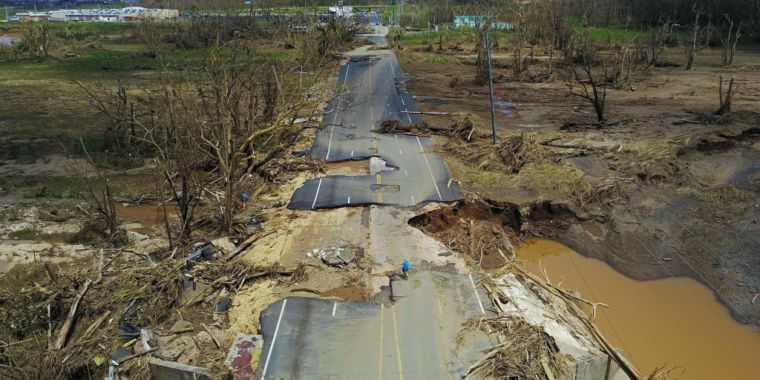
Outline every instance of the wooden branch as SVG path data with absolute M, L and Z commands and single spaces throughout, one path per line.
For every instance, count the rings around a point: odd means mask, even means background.
M 100 317 L 93 322 L 77 340 L 73 345 L 77 345 L 81 343 L 88 338 L 91 333 L 97 328 L 98 328 L 103 321 L 110 315 L 111 311 L 107 309 L 107 311 L 103 313 Z
M 158 350 L 159 347 L 155 347 L 148 350 L 130 355 L 124 357 L 118 360 L 113 360 L 110 362 L 116 366 L 118 366 L 132 359 L 151 353 L 157 350 Z
M 400 111 L 400 113 L 410 114 L 425 115 L 445 115 L 443 116 L 455 115 L 459 113 L 447 112 L 427 111 L 408 111 L 404 110 L 406 111 Z
M 217 349 L 221 348 L 221 344 L 220 343 L 217 339 L 209 330 L 205 324 L 201 324 L 201 325 L 204 330 L 211 338 Z
M 82 286 L 79 291 L 77 296 L 71 306 L 65 322 L 64 323 L 57 339 L 54 346 L 55 349 L 62 349 L 65 345 L 67 339 L 71 328 L 81 300 L 92 282 L 91 280 L 87 280 Z

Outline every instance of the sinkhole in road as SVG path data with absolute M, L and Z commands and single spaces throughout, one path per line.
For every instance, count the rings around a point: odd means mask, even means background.
M 738 323 L 707 287 L 689 278 L 672 278 L 650 281 L 633 280 L 617 272 L 602 261 L 585 257 L 559 243 L 546 240 L 534 240 L 520 246 L 516 251 L 518 258 L 522 259 L 528 270 L 542 277 L 545 269 L 553 283 L 561 282 L 562 288 L 577 290 L 587 299 L 608 304 L 609 308 L 599 308 L 596 323 L 613 345 L 622 349 L 627 357 L 646 375 L 659 366 L 676 367 L 672 377 L 692 379 L 760 379 L 760 334 L 756 328 Z

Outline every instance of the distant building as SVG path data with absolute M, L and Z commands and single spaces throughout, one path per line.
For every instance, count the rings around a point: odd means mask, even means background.
M 328 13 L 332 14 L 336 17 L 345 18 L 350 18 L 353 14 L 353 6 L 339 5 L 337 6 L 332 6 L 328 8 Z
M 179 18 L 179 11 L 175 9 L 151 9 L 140 7 L 127 7 L 119 9 L 73 9 L 57 10 L 46 12 L 28 12 L 16 13 L 20 21 L 27 21 L 31 22 L 38 21 L 65 22 L 131 22 L 149 19 L 162 20 Z
M 474 28 L 484 20 L 485 16 L 466 15 L 454 16 L 454 24 L 456 28 L 465 27 Z M 513 25 L 511 23 L 501 22 L 495 22 L 491 24 L 492 28 L 500 30 L 509 30 L 513 29 Z

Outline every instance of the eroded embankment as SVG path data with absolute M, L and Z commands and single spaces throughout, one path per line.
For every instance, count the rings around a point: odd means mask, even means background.
M 577 219 L 575 213 L 565 203 L 539 202 L 522 207 L 514 203 L 485 200 L 465 200 L 417 216 L 409 220 L 410 224 L 434 236 L 453 250 L 465 254 L 485 269 L 502 266 L 513 250 L 513 244 L 518 243 L 524 236 L 553 229 L 566 224 L 571 220 Z
M 443 207 L 411 219 L 410 223 L 444 242 L 454 251 L 466 254 L 471 261 L 486 269 L 500 266 L 514 254 L 525 263 L 527 269 L 540 276 L 546 271 L 553 282 L 560 282 L 563 288 L 578 291 L 587 299 L 608 304 L 611 308 L 600 311 L 596 322 L 608 340 L 621 349 L 644 374 L 662 366 L 677 367 L 677 376 L 692 379 L 738 378 L 760 378 L 760 335 L 755 328 L 737 323 L 709 289 L 695 280 L 683 277 L 648 281 L 638 281 L 620 274 L 602 261 L 584 257 L 561 244 L 545 240 L 519 245 L 534 232 L 568 223 L 576 219 L 571 210 L 561 205 L 546 202 L 520 208 L 514 204 L 485 201 L 463 201 L 451 206 Z

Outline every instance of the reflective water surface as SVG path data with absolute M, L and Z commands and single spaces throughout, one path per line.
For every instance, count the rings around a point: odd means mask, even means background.
M 620 274 L 603 262 L 582 256 L 560 243 L 544 240 L 535 240 L 522 245 L 516 252 L 528 270 L 542 277 L 541 268 L 545 269 L 553 283 L 561 282 L 562 288 L 579 290 L 584 298 L 608 304 L 610 309 L 601 308 L 596 317 L 596 323 L 613 345 L 622 349 L 644 375 L 661 366 L 678 367 L 671 378 L 688 379 L 760 379 L 760 333 L 753 327 L 741 324 L 732 319 L 727 308 L 720 304 L 710 289 L 690 278 L 673 278 L 651 281 L 637 281 Z

